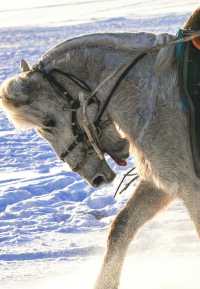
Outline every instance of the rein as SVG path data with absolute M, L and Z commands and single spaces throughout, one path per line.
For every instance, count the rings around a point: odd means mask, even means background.
M 126 66 L 119 78 L 113 87 L 108 97 L 104 103 L 101 109 L 95 122 L 96 126 L 100 122 L 103 115 L 106 109 L 109 104 L 114 93 L 120 84 L 121 82 L 126 76 L 129 72 L 143 57 L 147 55 L 147 54 L 148 53 L 144 52 L 140 54 L 139 54 L 131 63 Z

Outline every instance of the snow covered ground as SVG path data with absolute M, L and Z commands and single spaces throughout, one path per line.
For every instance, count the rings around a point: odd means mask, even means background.
M 113 218 L 126 201 L 130 192 L 125 193 L 114 200 L 113 196 L 117 185 L 124 171 L 129 169 L 133 163 L 131 159 L 127 168 L 123 169 L 117 167 L 110 159 L 110 163 L 120 175 L 113 184 L 97 190 L 91 188 L 65 165 L 57 160 L 54 153 L 45 141 L 38 137 L 33 131 L 27 132 L 17 132 L 9 122 L 2 111 L 0 111 L 0 157 L 1 161 L 0 172 L 0 289 L 29 288 L 68 288 L 72 289 L 91 288 L 98 270 L 105 246 L 108 227 Z M 138 0 L 115 1 L 111 0 L 41 1 L 23 1 L 18 5 L 14 1 L 10 7 L 11 0 L 7 0 L 4 4 L 0 4 L 0 82 L 19 71 L 19 63 L 22 57 L 33 63 L 48 49 L 64 39 L 83 34 L 96 32 L 151 31 L 158 33 L 164 31 L 175 33 L 199 2 L 182 0 L 169 1 L 163 0 L 142 1 Z M 122 280 L 122 288 L 133 288 L 163 289 L 167 288 L 174 289 L 182 288 L 199 289 L 198 270 L 200 263 L 200 243 L 197 238 L 194 228 L 184 208 L 180 202 L 175 202 L 169 209 L 143 228 L 134 242 L 130 249 Z

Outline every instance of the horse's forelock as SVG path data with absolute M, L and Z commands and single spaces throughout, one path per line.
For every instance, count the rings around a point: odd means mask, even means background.
M 23 95 L 22 90 L 23 80 L 20 75 L 19 75 L 12 77 L 4 81 L 0 88 L 0 94 L 3 99 L 5 98 L 10 100 L 17 101 L 18 97 L 20 100 L 22 95 Z
M 15 127 L 20 128 L 27 128 L 34 127 L 34 122 L 32 118 L 31 117 L 31 113 L 29 113 L 30 108 L 27 105 L 26 108 L 21 105 L 27 102 L 26 101 L 27 96 L 23 94 L 23 78 L 19 75 L 14 77 L 13 77 L 4 81 L 0 88 L 0 92 L 1 104 L 2 107 L 5 111 L 8 117 L 13 123 Z

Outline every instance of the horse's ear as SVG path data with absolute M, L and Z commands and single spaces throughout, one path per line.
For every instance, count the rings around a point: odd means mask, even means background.
M 23 59 L 22 59 L 20 63 L 20 67 L 22 72 L 25 72 L 30 71 L 31 68 L 30 67 L 27 61 Z

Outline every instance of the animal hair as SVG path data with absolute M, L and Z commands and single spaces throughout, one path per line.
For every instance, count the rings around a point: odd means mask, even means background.
M 164 33 L 166 34 L 156 35 L 155 47 L 156 46 L 167 46 L 160 49 L 157 55 L 155 63 L 155 70 L 158 74 L 159 73 L 162 71 L 169 69 L 175 62 L 175 45 L 173 44 L 169 44 L 176 38 L 172 35 L 171 35 Z
M 35 128 L 37 127 L 38 119 L 34 118 L 32 114 L 31 112 L 30 114 L 30 107 L 27 105 L 22 105 L 24 106 L 19 105 L 18 101 L 15 101 L 15 98 L 10 99 L 12 98 L 9 97 L 14 95 L 16 98 L 18 94 L 22 95 L 22 92 L 20 92 L 20 85 L 18 85 L 20 81 L 17 77 L 16 77 L 11 80 L 12 81 L 13 79 L 13 86 L 9 81 L 5 81 L 3 85 L 0 88 L 0 95 L 3 95 L 4 97 L 0 99 L 0 104 L 5 111 L 9 120 L 10 120 L 17 129 L 23 130 L 28 129 Z M 12 91 L 16 92 L 13 95 Z

